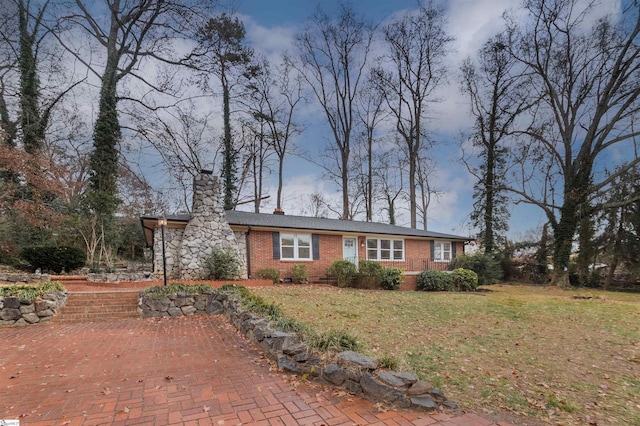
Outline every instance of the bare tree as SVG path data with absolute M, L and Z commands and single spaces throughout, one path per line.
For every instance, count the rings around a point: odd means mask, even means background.
M 303 130 L 294 120 L 294 114 L 303 99 L 301 77 L 293 68 L 289 59 L 285 58 L 281 64 L 273 69 L 271 65 L 265 60 L 261 66 L 261 74 L 257 76 L 249 87 L 253 92 L 254 105 L 249 107 L 251 114 L 261 127 L 265 127 L 267 140 L 278 159 L 278 183 L 276 203 L 276 209 L 282 209 L 282 196 L 284 173 L 284 157 L 291 152 L 291 140 Z
M 99 108 L 94 130 L 94 148 L 91 154 L 91 184 L 88 199 L 92 210 L 106 225 L 108 238 L 118 204 L 117 187 L 119 144 L 121 137 L 121 127 L 118 116 L 118 103 L 124 99 L 151 108 L 156 106 L 145 104 L 142 98 L 125 96 L 118 87 L 124 79 L 129 79 L 152 91 L 167 93 L 170 86 L 153 83 L 141 70 L 140 64 L 145 60 L 158 60 L 168 63 L 174 62 L 173 41 L 188 33 L 202 14 L 204 2 L 149 0 L 134 2 L 115 0 L 96 3 L 78 0 L 64 4 L 55 25 L 50 27 L 58 42 L 96 77 L 100 80 Z M 87 55 L 87 45 L 91 44 L 99 50 L 96 55 Z
M 223 154 L 222 175 L 224 187 L 224 201 L 225 209 L 230 210 L 235 208 L 234 201 L 238 192 L 237 183 L 237 158 L 239 154 L 239 150 L 233 142 L 231 120 L 231 105 L 234 88 L 246 84 L 246 80 L 254 77 L 260 71 L 253 63 L 253 50 L 246 45 L 244 24 L 236 17 L 231 17 L 224 13 L 216 17 L 209 19 L 197 32 L 198 47 L 183 62 L 200 72 L 201 80 L 200 85 L 210 90 L 209 76 L 214 75 L 222 87 L 223 111 Z
M 384 37 L 389 53 L 384 57 L 385 63 L 374 70 L 375 76 L 374 80 L 384 95 L 388 107 L 396 122 L 396 129 L 405 142 L 408 156 L 408 187 L 411 227 L 416 229 L 417 221 L 416 178 L 419 156 L 425 142 L 428 103 L 437 101 L 433 93 L 446 79 L 446 70 L 444 59 L 449 51 L 453 38 L 446 34 L 444 11 L 431 3 L 421 4 L 417 12 L 404 15 L 383 28 Z
M 396 203 L 398 199 L 404 192 L 403 175 L 403 167 L 404 160 L 403 155 L 398 149 L 392 149 L 381 154 L 376 162 L 377 165 L 375 173 L 377 184 L 379 197 L 383 200 L 388 216 L 388 222 L 394 226 L 396 223 L 396 219 L 397 207 Z
M 356 125 L 355 110 L 355 100 L 364 75 L 373 35 L 373 28 L 357 15 L 350 3 L 341 3 L 338 17 L 335 21 L 319 8 L 309 22 L 305 31 L 297 39 L 297 46 L 300 51 L 301 63 L 300 72 L 311 88 L 326 117 L 333 136 L 338 162 L 324 169 L 337 175 L 342 192 L 342 207 L 340 217 L 346 219 L 351 217 L 349 190 L 350 182 L 349 174 L 353 132 Z
M 522 131 L 529 139 L 523 143 L 533 146 L 528 150 L 539 162 L 526 158 L 519 159 L 529 164 L 522 170 L 539 168 L 541 164 L 547 164 L 561 181 L 562 188 L 557 201 L 552 203 L 533 192 L 534 184 L 521 179 L 521 186 L 509 188 L 526 202 L 539 206 L 545 211 L 554 232 L 553 271 L 552 283 L 559 285 L 568 285 L 567 270 L 574 236 L 576 231 L 581 207 L 610 187 L 617 177 L 639 163 L 636 139 L 640 134 L 634 127 L 639 117 L 640 73 L 640 46 L 637 42 L 640 31 L 640 10 L 637 1 L 630 2 L 619 16 L 604 17 L 593 22 L 592 13 L 597 3 L 591 1 L 585 8 L 578 0 L 531 0 L 524 5 L 529 18 L 523 25 L 508 21 L 511 40 L 509 44 L 510 52 L 525 69 L 523 75 L 527 80 L 529 94 L 542 100 L 532 112 L 533 124 Z M 626 153 L 615 171 L 606 176 L 595 171 L 598 160 L 613 159 L 607 154 L 615 150 L 621 150 Z
M 430 178 L 434 170 L 434 166 L 428 157 L 424 156 L 425 157 L 420 156 L 417 163 L 416 172 L 416 178 L 417 198 L 419 202 L 417 205 L 417 211 L 422 220 L 422 226 L 424 230 L 428 230 L 428 210 L 432 200 L 432 197 L 437 197 L 440 193 L 430 184 Z
M 180 189 L 183 206 L 187 211 L 190 207 L 189 198 L 193 179 L 202 169 L 212 169 L 216 163 L 218 140 L 211 123 L 212 113 L 204 114 L 199 114 L 198 109 L 194 103 L 189 102 L 186 106 L 179 106 L 161 111 L 157 111 L 151 115 L 145 114 L 135 117 L 136 131 L 149 145 L 155 148 L 172 180 L 180 185 Z
M 366 178 L 361 185 L 364 197 L 366 218 L 369 222 L 373 220 L 373 211 L 374 199 L 373 195 L 374 179 L 374 166 L 373 162 L 374 148 L 376 140 L 376 131 L 386 114 L 383 108 L 384 98 L 381 92 L 377 90 L 371 81 L 361 89 L 359 96 L 356 100 L 356 113 L 362 129 L 361 135 L 365 146 L 365 157 L 363 162 L 366 166 L 365 174 Z
M 470 140 L 473 149 L 471 154 L 463 154 L 463 160 L 468 170 L 476 179 L 474 186 L 474 211 L 471 216 L 475 226 L 479 227 L 479 236 L 486 253 L 490 253 L 496 248 L 496 241 L 502 233 L 508 230 L 509 212 L 507 208 L 508 199 L 505 188 L 507 180 L 508 138 L 512 135 L 515 120 L 537 100 L 523 92 L 522 79 L 518 77 L 517 62 L 509 53 L 507 46 L 508 41 L 504 34 L 499 34 L 486 42 L 478 53 L 477 61 L 467 58 L 461 66 L 462 78 L 462 91 L 469 96 L 471 112 L 476 122 Z M 480 164 L 474 163 L 475 158 L 481 160 Z

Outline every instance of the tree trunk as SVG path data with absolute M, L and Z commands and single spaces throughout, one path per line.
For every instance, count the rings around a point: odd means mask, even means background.
M 410 145 L 409 150 L 409 192 L 410 210 L 410 214 L 411 228 L 417 228 L 417 215 L 416 192 L 415 178 L 416 170 L 416 156 Z
M 342 192 L 343 210 L 341 219 L 346 220 L 350 220 L 349 201 L 348 174 L 348 162 L 350 153 L 348 148 L 348 141 L 346 141 L 341 151 L 342 171 Z
M 235 185 L 234 179 L 235 155 L 233 151 L 230 118 L 230 98 L 229 87 L 223 74 L 221 79 L 223 91 L 223 124 L 224 128 L 223 151 L 223 171 L 222 169 L 224 184 L 224 206 L 225 210 L 233 210 L 235 207 L 234 199 Z

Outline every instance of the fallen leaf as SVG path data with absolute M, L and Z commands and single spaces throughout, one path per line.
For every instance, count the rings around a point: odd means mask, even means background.
M 209 407 L 205 405 L 204 407 L 203 405 L 203 410 L 204 412 L 208 412 L 210 411 L 210 407 Z
M 111 390 L 107 387 L 106 387 L 100 392 L 105 395 L 109 395 L 111 392 Z

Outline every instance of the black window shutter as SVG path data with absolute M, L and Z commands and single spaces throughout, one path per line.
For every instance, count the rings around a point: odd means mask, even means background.
M 278 232 L 272 232 L 273 252 L 273 258 L 275 259 L 279 259 L 281 258 L 280 249 L 280 233 Z
M 320 258 L 319 238 L 319 234 L 312 234 L 312 244 L 313 260 L 319 260 Z
M 430 242 L 430 260 L 433 261 L 434 261 L 435 242 L 436 241 L 432 240 Z
M 452 258 L 455 258 L 456 256 L 456 242 L 451 242 L 452 248 Z

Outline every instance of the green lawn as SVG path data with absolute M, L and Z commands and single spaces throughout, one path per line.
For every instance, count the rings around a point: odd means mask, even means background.
M 278 303 L 287 316 L 311 326 L 318 331 L 345 330 L 358 339 L 367 354 L 377 358 L 394 357 L 401 370 L 411 371 L 442 388 L 447 396 L 469 411 L 497 413 L 506 412 L 566 424 L 587 424 L 591 421 L 601 424 L 640 424 L 640 295 L 583 290 L 567 291 L 544 287 L 499 285 L 489 287 L 479 294 L 372 291 L 346 289 L 324 286 L 304 286 L 289 285 L 250 290 L 266 299 Z

